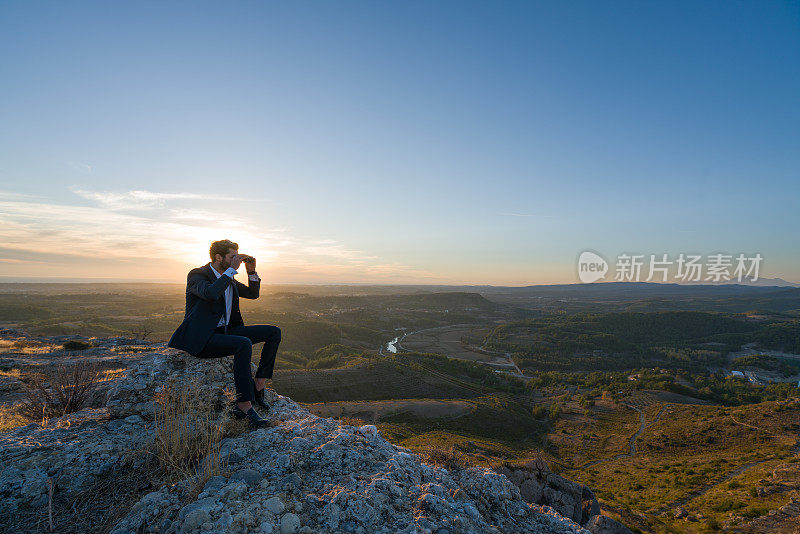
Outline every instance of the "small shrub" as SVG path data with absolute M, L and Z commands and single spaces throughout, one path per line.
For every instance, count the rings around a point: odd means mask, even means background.
M 334 367 L 339 363 L 339 356 L 335 354 L 334 355 L 323 357 L 313 360 L 309 360 L 306 364 L 306 368 L 313 369 L 322 369 Z
M 750 508 L 741 512 L 741 515 L 746 518 L 751 519 L 765 515 L 771 511 L 767 508 L 762 508 L 757 507 L 753 508 Z
M 533 418 L 538 420 L 546 418 L 548 415 L 548 409 L 542 405 L 538 405 L 532 408 L 531 414 Z
M 75 351 L 79 351 L 88 349 L 93 346 L 89 343 L 85 342 L 76 340 L 70 340 L 65 342 L 62 346 L 64 350 Z
M 744 507 L 745 505 L 744 503 L 730 499 L 724 499 L 719 502 L 715 504 L 711 507 L 713 511 L 720 512 L 726 512 L 734 510 L 738 510 Z
M 20 413 L 32 419 L 59 417 L 79 410 L 86 406 L 94 393 L 101 375 L 96 365 L 78 362 L 68 367 L 62 364 L 44 373 L 34 373 L 26 376 L 28 382 L 23 392 L 25 396 L 20 406 Z
M 38 347 L 42 346 L 42 343 L 38 341 L 25 339 L 21 339 L 13 342 L 12 346 L 17 349 L 21 349 Z

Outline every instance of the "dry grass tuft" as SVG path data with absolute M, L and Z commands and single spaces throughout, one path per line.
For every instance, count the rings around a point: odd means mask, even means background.
M 359 427 L 365 424 L 371 424 L 371 422 L 368 423 L 365 419 L 357 418 L 359 417 L 344 416 L 340 416 L 337 420 L 340 425 L 347 425 Z
M 11 346 L 16 349 L 35 348 L 41 347 L 44 343 L 38 341 L 25 339 L 20 339 L 12 342 Z
M 31 422 L 28 418 L 21 414 L 18 406 L 8 405 L 0 405 L 0 432 L 4 432 L 27 424 Z
M 223 432 L 222 438 L 236 436 L 248 431 L 252 430 L 247 421 L 242 419 L 236 419 L 227 414 L 222 418 Z M 231 407 L 235 404 L 236 395 L 234 390 L 227 388 L 223 389 L 223 396 L 227 399 L 227 403 L 222 403 L 218 408 L 224 409 L 225 405 Z
M 122 377 L 127 370 L 128 369 L 124 368 L 107 369 L 103 370 L 99 379 L 100 382 L 104 382 L 116 379 Z
M 78 362 L 70 366 L 62 364 L 44 373 L 33 373 L 25 375 L 26 385 L 23 392 L 25 396 L 19 408 L 21 414 L 31 419 L 40 419 L 45 420 L 77 411 L 85 407 L 94 394 L 101 375 L 96 365 Z
M 243 419 L 236 419 L 232 417 L 226 417 L 223 421 L 223 428 L 222 432 L 223 438 L 236 436 L 252 430 L 247 420 Z
M 454 445 L 447 446 L 437 445 L 430 445 L 419 454 L 423 462 L 443 467 L 449 470 L 467 468 L 472 466 L 471 457 Z
M 7 369 L 6 370 L 0 369 L 0 377 L 12 378 L 21 379 L 22 377 L 20 369 L 16 368 Z
M 220 447 L 224 429 L 224 421 L 217 421 L 212 407 L 205 401 L 197 397 L 197 383 L 185 388 L 173 382 L 165 385 L 155 398 L 157 405 L 155 421 L 156 427 L 155 454 L 161 467 L 170 479 L 177 480 L 196 477 L 202 481 L 221 473 Z

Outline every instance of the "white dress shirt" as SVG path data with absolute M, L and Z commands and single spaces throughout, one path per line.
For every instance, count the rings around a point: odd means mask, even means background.
M 226 309 L 225 313 L 221 318 L 217 326 L 225 326 L 229 323 L 232 305 L 233 288 L 231 283 L 225 288 L 225 303 Z M 238 274 L 238 271 L 230 267 L 220 275 L 213 266 L 212 264 L 211 268 L 216 277 L 219 278 L 223 275 L 228 275 L 233 281 L 234 275 Z M 249 280 L 256 281 L 260 281 L 260 277 L 255 273 L 249 275 Z

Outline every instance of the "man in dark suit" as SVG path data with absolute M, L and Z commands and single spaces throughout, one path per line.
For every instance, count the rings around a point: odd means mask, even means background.
M 183 350 L 199 358 L 215 358 L 234 354 L 233 367 L 237 406 L 232 410 L 235 417 L 248 420 L 252 426 L 266 426 L 270 424 L 251 406 L 254 400 L 261 408 L 269 408 L 264 401 L 264 390 L 267 380 L 272 378 L 276 354 L 281 338 L 281 329 L 272 325 L 259 325 L 245 326 L 239 308 L 239 297 L 254 299 L 259 298 L 260 278 L 255 271 L 256 261 L 254 257 L 238 254 L 238 244 L 228 240 L 213 242 L 209 252 L 212 261 L 205 265 L 191 270 L 187 277 L 185 318 L 170 339 L 168 346 Z M 264 342 L 255 379 L 251 377 L 252 343 Z M 233 278 L 243 261 L 249 277 L 247 287 Z

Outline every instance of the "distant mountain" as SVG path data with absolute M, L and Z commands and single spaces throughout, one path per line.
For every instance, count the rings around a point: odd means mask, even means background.
M 730 283 L 716 284 L 692 284 L 629 282 L 599 282 L 584 284 L 535 285 L 522 287 L 472 286 L 471 290 L 494 302 L 529 309 L 576 312 L 583 311 L 655 311 L 678 310 L 713 311 L 732 313 L 758 312 L 763 313 L 787 313 L 796 314 L 800 309 L 800 288 L 796 285 L 774 285 L 781 282 L 775 278 L 752 285 Z M 468 292 L 469 286 L 461 286 L 459 290 Z M 437 291 L 448 291 L 444 287 Z
M 704 282 L 680 284 L 676 283 L 632 282 L 618 282 L 614 281 L 606 282 L 542 285 L 535 285 L 520 287 L 511 287 L 493 286 L 478 289 L 480 293 L 505 292 L 540 294 L 556 294 L 611 295 L 615 294 L 620 296 L 633 294 L 639 296 L 690 294 L 695 295 L 716 295 L 772 291 L 780 289 L 800 288 L 800 284 L 793 284 L 780 279 L 761 279 L 754 283 L 734 283 L 728 282 L 715 284 Z
M 755 281 L 744 279 L 740 282 L 734 280 L 715 282 L 706 281 L 688 282 L 677 284 L 656 283 L 662 285 L 698 286 L 738 286 L 761 287 L 800 287 L 800 283 L 790 282 L 780 278 L 760 278 Z
M 784 287 L 800 287 L 800 283 L 790 282 L 780 278 L 759 278 L 756 282 L 748 281 L 743 281 L 740 285 L 759 286 Z

